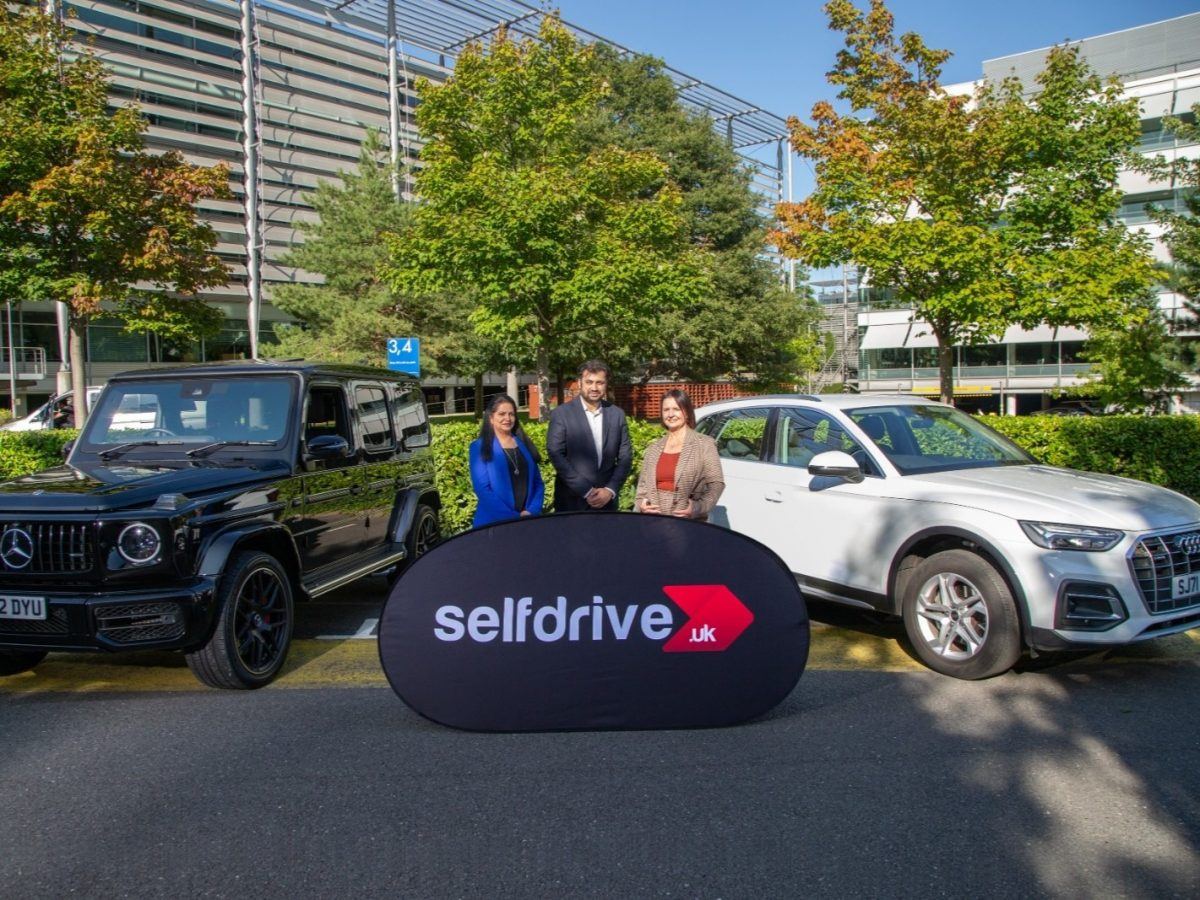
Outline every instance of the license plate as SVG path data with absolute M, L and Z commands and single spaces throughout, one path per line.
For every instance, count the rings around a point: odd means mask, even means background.
M 1192 596 L 1200 592 L 1200 573 L 1195 573 L 1173 577 L 1172 585 L 1172 595 L 1173 599 L 1178 599 Z
M 0 619 L 31 620 L 45 620 L 47 616 L 47 605 L 44 597 L 26 597 L 0 596 Z

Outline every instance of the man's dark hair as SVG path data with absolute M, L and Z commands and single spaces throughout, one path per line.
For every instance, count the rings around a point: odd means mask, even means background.
M 581 380 L 585 372 L 603 373 L 607 379 L 611 380 L 611 370 L 607 364 L 603 361 L 598 359 L 589 359 L 580 365 L 578 375 Z

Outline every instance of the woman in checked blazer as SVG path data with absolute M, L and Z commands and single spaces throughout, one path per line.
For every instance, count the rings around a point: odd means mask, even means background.
M 663 424 L 668 432 L 646 448 L 638 483 L 635 506 L 637 512 L 706 520 L 724 489 L 723 475 L 715 441 L 711 438 L 696 432 L 694 407 L 687 393 L 679 389 L 671 389 L 663 396 L 660 409 Z

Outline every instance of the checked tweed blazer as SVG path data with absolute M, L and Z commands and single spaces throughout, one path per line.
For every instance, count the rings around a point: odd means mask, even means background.
M 723 474 L 715 440 L 688 427 L 675 472 L 675 489 L 671 492 L 657 489 L 656 468 L 667 439 L 665 434 L 646 448 L 638 481 L 635 509 L 640 510 L 642 501 L 647 500 L 659 506 L 665 514 L 686 506 L 689 498 L 693 503 L 693 518 L 706 520 L 724 490 Z

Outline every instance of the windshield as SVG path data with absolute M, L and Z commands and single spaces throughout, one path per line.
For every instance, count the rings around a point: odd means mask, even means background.
M 263 377 L 168 379 L 112 383 L 87 421 L 80 446 L 102 451 L 119 445 L 185 451 L 201 446 L 227 443 L 243 450 L 260 446 L 277 446 L 286 438 L 296 393 L 296 379 L 284 376 Z
M 1037 462 L 1018 446 L 970 416 L 948 406 L 922 405 L 894 405 L 851 409 L 846 412 L 902 474 L 972 468 L 1031 464 Z

